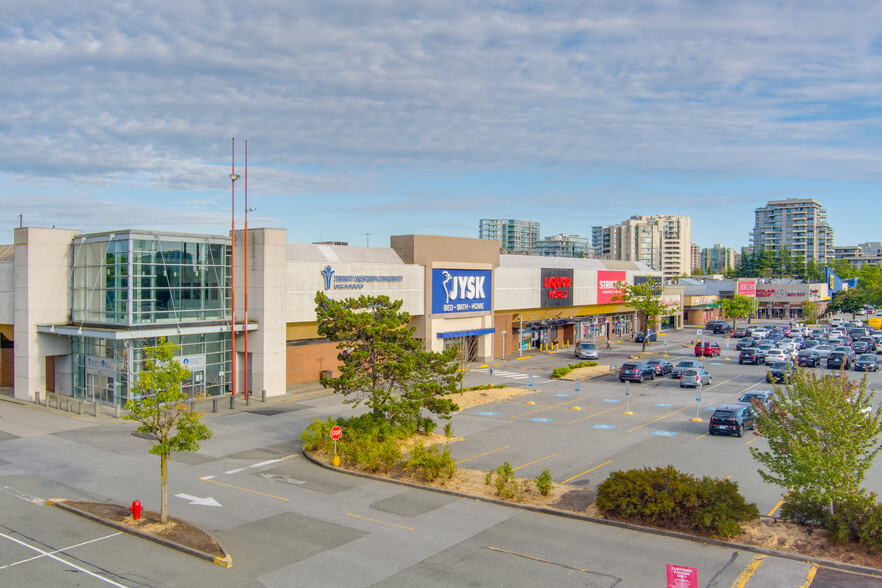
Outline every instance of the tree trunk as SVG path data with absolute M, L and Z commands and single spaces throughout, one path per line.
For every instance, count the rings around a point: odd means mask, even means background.
M 161 453 L 161 500 L 160 523 L 165 525 L 168 521 L 168 484 L 167 471 L 169 455 L 168 453 Z

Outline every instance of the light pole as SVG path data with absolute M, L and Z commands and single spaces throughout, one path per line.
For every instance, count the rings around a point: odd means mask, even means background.
M 502 358 L 504 361 L 505 357 L 505 335 L 508 333 L 504 329 L 501 333 L 503 337 L 502 342 Z
M 365 233 L 366 237 L 366 246 L 369 247 L 370 245 L 370 237 L 371 233 Z
M 232 168 L 229 176 L 231 180 L 231 289 L 231 407 L 234 400 L 236 389 L 235 348 L 235 182 L 241 177 L 235 171 L 235 140 L 233 137 L 232 142 Z
M 518 356 L 521 357 L 522 353 L 523 326 L 523 318 L 522 313 L 519 318 L 520 322 L 519 334 L 518 341 L 517 346 L 518 344 Z
M 245 327 L 244 336 L 244 397 L 247 405 L 248 404 L 249 394 L 248 332 L 248 214 L 249 210 L 248 205 L 248 147 L 246 139 L 245 144 L 245 188 L 244 237 L 244 322 Z

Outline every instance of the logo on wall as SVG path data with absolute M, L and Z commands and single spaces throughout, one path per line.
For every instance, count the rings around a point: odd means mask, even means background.
M 331 289 L 331 281 L 334 274 L 334 271 L 329 264 L 321 272 L 322 275 L 325 281 L 325 289 L 327 290 Z
M 626 271 L 597 271 L 597 304 L 609 304 L 614 302 L 614 298 L 621 293 L 620 289 L 616 287 L 616 282 L 625 282 L 626 278 Z
M 750 282 L 740 281 L 737 284 L 737 294 L 746 296 L 755 297 L 756 295 L 756 283 L 751 281 Z
M 541 268 L 541 299 L 540 303 L 541 307 L 569 306 L 573 304 L 572 299 L 572 286 L 574 270 L 571 268 Z
M 438 314 L 457 312 L 490 311 L 492 307 L 491 303 L 492 287 L 492 270 L 472 270 L 432 269 L 432 312 Z

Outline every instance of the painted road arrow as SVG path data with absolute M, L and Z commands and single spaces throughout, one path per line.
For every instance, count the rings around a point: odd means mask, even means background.
M 174 496 L 189 501 L 192 505 L 213 506 L 218 507 L 223 506 L 214 499 L 215 498 L 209 497 L 203 498 L 197 497 L 190 495 L 181 493 Z

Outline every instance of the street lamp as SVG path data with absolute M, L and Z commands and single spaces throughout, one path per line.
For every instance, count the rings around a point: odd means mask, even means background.
M 232 142 L 232 168 L 229 177 L 231 181 L 231 407 L 233 404 L 236 390 L 235 325 L 235 182 L 241 177 L 235 173 L 235 140 L 233 137 Z

